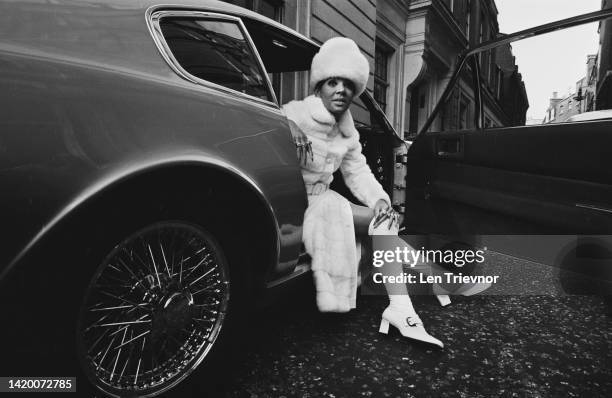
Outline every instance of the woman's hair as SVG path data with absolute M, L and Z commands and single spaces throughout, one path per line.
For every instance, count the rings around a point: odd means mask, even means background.
M 314 93 L 316 93 L 320 91 L 323 85 L 326 82 L 331 79 L 341 79 L 345 81 L 345 82 L 349 82 L 352 87 L 352 90 L 355 91 L 356 89 L 354 82 L 348 79 L 337 76 L 331 76 L 316 83 L 314 87 Z

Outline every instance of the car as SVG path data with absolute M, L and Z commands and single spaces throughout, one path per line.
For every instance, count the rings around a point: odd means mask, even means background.
M 192 385 L 212 385 L 235 340 L 231 329 L 249 332 L 242 322 L 259 302 L 265 302 L 277 290 L 308 276 L 309 263 L 301 244 L 301 230 L 307 198 L 288 122 L 283 115 L 269 74 L 307 71 L 319 44 L 282 25 L 253 12 L 218 1 L 89 0 L 75 1 L 0 0 L 0 106 L 2 110 L 0 144 L 0 224 L 3 228 L 0 261 L 1 374 L 76 376 L 81 391 L 108 396 L 156 396 Z M 447 88 L 417 136 L 404 143 L 367 91 L 360 99 L 366 123 L 357 124 L 369 163 L 387 191 L 393 192 L 396 166 L 405 167 L 404 232 L 412 234 L 439 235 L 459 246 L 483 244 L 481 239 L 463 239 L 469 234 L 608 234 L 612 230 L 611 119 L 549 125 L 499 126 L 485 131 L 486 107 L 478 54 L 525 38 L 612 16 L 609 10 L 557 22 L 496 39 L 465 51 L 459 58 Z M 476 82 L 473 125 L 458 129 L 435 130 L 456 84 L 466 77 Z M 589 262 L 601 274 L 601 263 L 606 268 L 606 240 L 591 238 L 567 243 L 566 258 L 585 248 L 600 256 Z M 340 178 L 335 178 L 334 188 L 351 198 Z M 572 270 L 585 264 L 562 260 Z M 524 247 L 511 248 L 524 257 Z M 407 148 L 397 159 L 395 150 Z
M 200 372 L 190 380 L 214 380 L 215 369 L 228 352 L 229 336 L 255 304 L 266 301 L 272 290 L 308 273 L 308 258 L 302 250 L 301 230 L 307 199 L 293 140 L 268 74 L 308 70 L 318 44 L 290 29 L 256 13 L 223 2 L 196 0 L 174 2 L 103 0 L 45 2 L 1 0 L 0 79 L 2 126 L 0 149 L 0 224 L 3 228 L 0 273 L 3 374 L 40 374 L 73 375 L 78 369 L 79 392 L 91 386 L 108 396 L 156 396 L 182 383 L 197 368 Z M 373 124 L 358 125 L 364 136 L 374 133 L 382 144 L 397 147 L 399 139 L 368 92 L 361 97 L 363 112 L 369 112 Z
M 607 119 L 612 118 L 612 110 L 606 109 L 607 110 L 592 111 L 572 116 L 568 120 L 568 122 L 574 122 L 594 120 L 603 119 Z

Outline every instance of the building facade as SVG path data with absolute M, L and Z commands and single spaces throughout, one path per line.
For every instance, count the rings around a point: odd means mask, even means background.
M 526 111 L 529 106 L 525 87 L 510 45 L 503 45 L 480 54 L 478 60 L 483 85 L 482 96 L 484 115 L 484 128 L 524 125 L 526 120 Z M 457 55 L 466 45 L 474 46 L 497 38 L 500 33 L 497 19 L 498 11 L 494 0 L 455 0 L 442 2 L 450 12 L 455 23 L 460 29 L 460 34 L 450 23 L 443 27 L 438 37 L 431 35 L 428 47 L 440 47 L 439 42 L 450 35 L 455 35 L 455 42 L 462 42 L 458 48 L 449 49 L 445 48 L 437 52 L 446 54 L 446 62 L 436 62 L 430 56 L 429 69 L 437 72 L 429 74 L 434 78 L 420 82 L 419 94 L 427 90 L 435 92 L 432 99 L 434 103 L 448 80 Z M 446 104 L 439 118 L 434 123 L 432 127 L 433 131 L 458 130 L 474 128 L 474 117 L 476 109 L 476 102 L 472 77 L 467 68 Z M 424 120 L 414 110 L 414 102 L 411 106 L 412 114 L 409 119 L 407 136 L 411 138 L 419 129 Z M 432 111 L 426 105 L 424 114 Z
M 598 72 L 597 75 L 596 102 L 596 110 L 612 109 L 612 19 L 608 19 L 601 22 L 599 28 L 600 43 L 597 65 Z M 607 9 L 612 8 L 612 0 L 602 0 L 602 9 Z
M 565 122 L 572 116 L 576 114 L 598 110 L 612 109 L 612 18 L 599 22 L 599 50 L 597 54 L 587 56 L 585 76 L 576 83 L 575 92 L 560 98 L 554 92 L 544 118 L 543 123 L 558 123 Z M 602 9 L 612 8 L 612 0 L 602 0 Z
M 597 55 L 587 55 L 586 70 L 585 76 L 576 82 L 575 91 L 559 98 L 558 92 L 554 92 L 551 98 L 542 123 L 544 124 L 551 123 L 561 123 L 566 122 L 573 116 L 578 114 L 595 110 L 597 81 Z
M 574 101 L 575 94 L 569 94 L 559 98 L 558 92 L 553 92 L 553 93 L 542 124 L 561 123 L 566 122 L 570 117 L 580 113 L 579 108 L 579 102 Z
M 597 69 L 598 55 L 588 55 L 586 65 L 586 75 L 576 83 L 575 100 L 579 102 L 578 108 L 580 113 L 593 111 L 595 110 L 597 83 Z

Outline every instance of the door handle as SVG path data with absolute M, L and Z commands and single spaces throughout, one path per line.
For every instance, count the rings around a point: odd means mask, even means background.
M 436 153 L 438 157 L 443 158 L 449 158 L 462 159 L 464 154 L 464 140 L 462 134 L 461 136 L 441 137 L 436 137 Z

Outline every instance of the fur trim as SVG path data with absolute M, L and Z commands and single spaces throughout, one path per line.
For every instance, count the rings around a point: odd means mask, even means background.
M 292 101 L 282 106 L 283 110 L 288 119 L 292 120 L 301 128 L 306 131 L 312 132 L 327 133 L 336 122 L 335 118 L 325 107 L 321 99 L 311 94 L 302 101 Z M 345 137 L 358 136 L 351 113 L 348 110 L 342 114 L 338 123 L 338 127 L 340 131 Z
M 313 90 L 317 83 L 331 77 L 340 77 L 345 78 L 351 81 L 355 84 L 357 97 L 363 93 L 366 87 L 369 76 L 369 63 L 353 40 L 343 37 L 334 37 L 325 42 L 314 57 L 311 65 L 310 82 L 311 88 Z
M 321 312 L 346 312 L 356 307 L 356 295 L 358 268 L 358 261 L 351 207 L 347 199 L 332 190 L 328 190 L 321 195 L 309 197 L 309 205 L 305 213 L 303 228 L 303 239 L 306 250 L 312 257 L 311 264 L 317 295 L 317 306 Z

